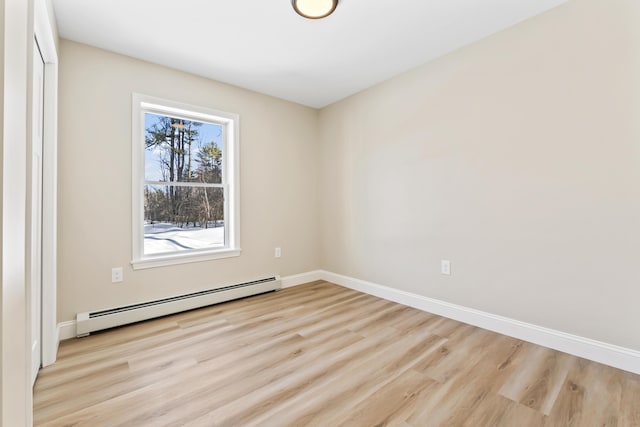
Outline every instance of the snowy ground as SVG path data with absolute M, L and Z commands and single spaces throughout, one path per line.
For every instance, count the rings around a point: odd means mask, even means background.
M 154 254 L 170 252 L 174 252 L 187 249 L 206 249 L 220 247 L 224 246 L 224 227 L 222 226 L 207 229 L 196 227 L 178 227 L 170 223 L 156 223 L 152 225 L 145 223 L 144 228 L 144 254 Z

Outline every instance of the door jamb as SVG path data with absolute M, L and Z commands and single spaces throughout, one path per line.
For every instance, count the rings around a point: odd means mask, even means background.
M 35 0 L 34 5 L 34 33 L 39 45 L 45 64 L 44 77 L 45 81 L 44 96 L 43 155 L 43 186 L 42 215 L 43 219 L 42 234 L 42 326 L 41 330 L 42 362 L 43 368 L 55 362 L 59 343 L 57 323 L 57 170 L 57 121 L 58 75 L 58 55 L 53 27 L 48 14 L 46 0 Z

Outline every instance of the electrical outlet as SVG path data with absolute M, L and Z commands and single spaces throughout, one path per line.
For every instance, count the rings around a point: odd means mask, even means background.
M 275 258 L 280 258 L 281 256 L 281 249 L 280 247 L 276 247 L 274 253 Z
M 116 283 L 123 282 L 123 270 L 122 266 L 117 268 L 112 268 L 112 283 Z
M 449 275 L 451 274 L 450 261 L 448 260 L 442 260 L 441 263 L 441 273 L 444 275 Z

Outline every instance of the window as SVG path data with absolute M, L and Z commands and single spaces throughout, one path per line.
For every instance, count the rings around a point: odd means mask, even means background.
M 137 269 L 213 259 L 239 255 L 239 196 L 238 115 L 191 106 L 138 94 L 133 94 L 132 146 L 132 172 L 133 268 Z

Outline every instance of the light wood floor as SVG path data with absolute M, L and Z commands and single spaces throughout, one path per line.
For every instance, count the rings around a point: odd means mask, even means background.
M 383 426 L 640 426 L 640 377 L 628 373 L 323 282 L 317 282 L 282 291 L 223 304 L 63 342 L 57 363 L 42 370 L 35 386 L 34 405 L 35 424 L 41 426 Z

